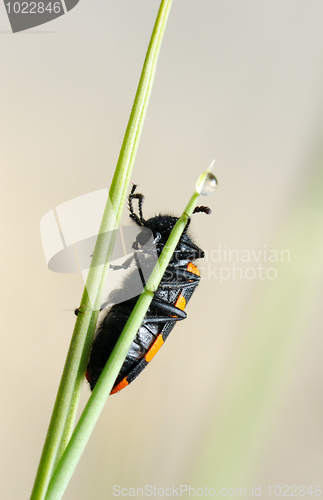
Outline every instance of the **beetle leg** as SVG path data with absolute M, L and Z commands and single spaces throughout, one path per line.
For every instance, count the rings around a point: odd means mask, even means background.
M 166 321 L 179 321 L 185 319 L 187 316 L 186 312 L 167 302 L 158 299 L 154 299 L 151 304 L 149 308 L 159 313 L 161 313 L 165 316 L 161 317 L 147 316 L 144 321 L 146 323 L 152 323 L 150 322 L 158 323 L 162 323 Z

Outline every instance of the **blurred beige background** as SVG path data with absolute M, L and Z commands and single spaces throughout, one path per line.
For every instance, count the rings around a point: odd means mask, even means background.
M 244 487 L 250 499 L 252 487 L 262 486 L 262 498 L 269 499 L 276 485 L 318 485 L 323 483 L 323 384 L 322 353 L 323 247 L 322 48 L 323 3 L 318 0 L 228 0 L 174 0 L 161 52 L 156 79 L 133 175 L 146 197 L 144 211 L 146 218 L 160 212 L 179 213 L 185 205 L 199 173 L 215 158 L 219 188 L 215 195 L 201 202 L 212 206 L 212 217 L 196 216 L 190 230 L 199 245 L 210 253 L 208 259 L 200 265 L 204 279 L 189 305 L 187 321 L 177 325 L 164 348 L 136 382 L 109 400 L 64 497 L 73 500 L 113 498 L 113 484 L 125 488 L 153 485 L 164 488 L 186 484 L 196 488 L 231 488 L 229 496 L 240 496 L 235 487 Z M 81 1 L 70 13 L 50 23 L 16 35 L 11 34 L 4 6 L 0 5 L 1 82 L 1 243 L 2 406 L 1 417 L 2 499 L 19 500 L 29 498 L 74 322 L 73 309 L 78 306 L 83 287 L 80 275 L 56 274 L 47 270 L 40 241 L 39 223 L 42 216 L 57 205 L 78 196 L 108 186 L 111 180 L 159 2 L 155 0 Z M 265 261 L 265 251 L 287 249 L 291 259 L 278 262 Z M 235 255 L 260 255 L 249 262 L 225 261 L 223 250 L 236 250 Z M 275 280 L 253 275 L 258 266 L 275 269 Z M 82 405 L 90 394 L 85 384 Z M 228 278 L 220 281 L 221 268 Z M 243 270 L 234 276 L 234 265 Z M 303 498 L 312 498 L 309 489 Z

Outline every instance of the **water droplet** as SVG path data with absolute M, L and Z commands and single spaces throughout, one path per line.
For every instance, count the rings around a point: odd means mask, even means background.
M 198 181 L 196 187 L 197 192 L 202 195 L 207 196 L 213 193 L 215 190 L 218 184 L 217 180 L 213 173 L 209 172 L 203 174 L 202 175 Z

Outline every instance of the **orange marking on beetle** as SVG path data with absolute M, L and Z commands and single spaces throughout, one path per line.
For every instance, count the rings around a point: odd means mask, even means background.
M 180 294 L 177 299 L 174 305 L 178 308 L 183 311 L 185 309 L 186 303 L 186 299 Z
M 191 262 L 189 262 L 186 269 L 188 271 L 195 275 L 200 276 L 200 273 L 197 267 Z
M 147 363 L 151 361 L 158 351 L 162 346 L 164 344 L 164 340 L 163 339 L 162 334 L 159 334 L 154 342 L 148 351 L 145 356 L 145 359 Z
M 110 393 L 110 394 L 114 394 L 114 393 L 118 392 L 128 385 L 129 385 L 129 382 L 127 381 L 127 377 L 123 378 L 120 383 L 114 388 L 112 390 Z

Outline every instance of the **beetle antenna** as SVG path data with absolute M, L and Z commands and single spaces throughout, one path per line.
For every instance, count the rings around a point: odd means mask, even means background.
M 194 209 L 193 213 L 204 213 L 208 215 L 211 214 L 211 210 L 209 207 L 205 206 L 198 206 Z M 191 216 L 188 220 L 184 231 L 186 232 L 191 222 Z
M 143 225 L 145 225 L 145 221 L 146 222 L 143 216 L 143 212 L 142 210 L 144 198 L 144 195 L 140 194 L 137 194 L 136 196 L 138 199 L 138 204 L 140 220 Z
M 208 215 L 210 215 L 212 212 L 210 208 L 206 206 L 199 206 L 195 207 L 195 208 L 193 212 L 193 214 L 196 213 L 204 213 Z
M 144 226 L 146 222 L 143 216 L 142 206 L 143 206 L 144 197 L 142 194 L 136 193 L 135 195 L 135 191 L 137 187 L 134 183 L 130 194 L 128 198 L 128 205 L 130 213 L 130 218 L 134 220 L 138 226 Z M 133 203 L 133 199 L 138 199 L 139 218 L 138 215 L 134 212 Z

